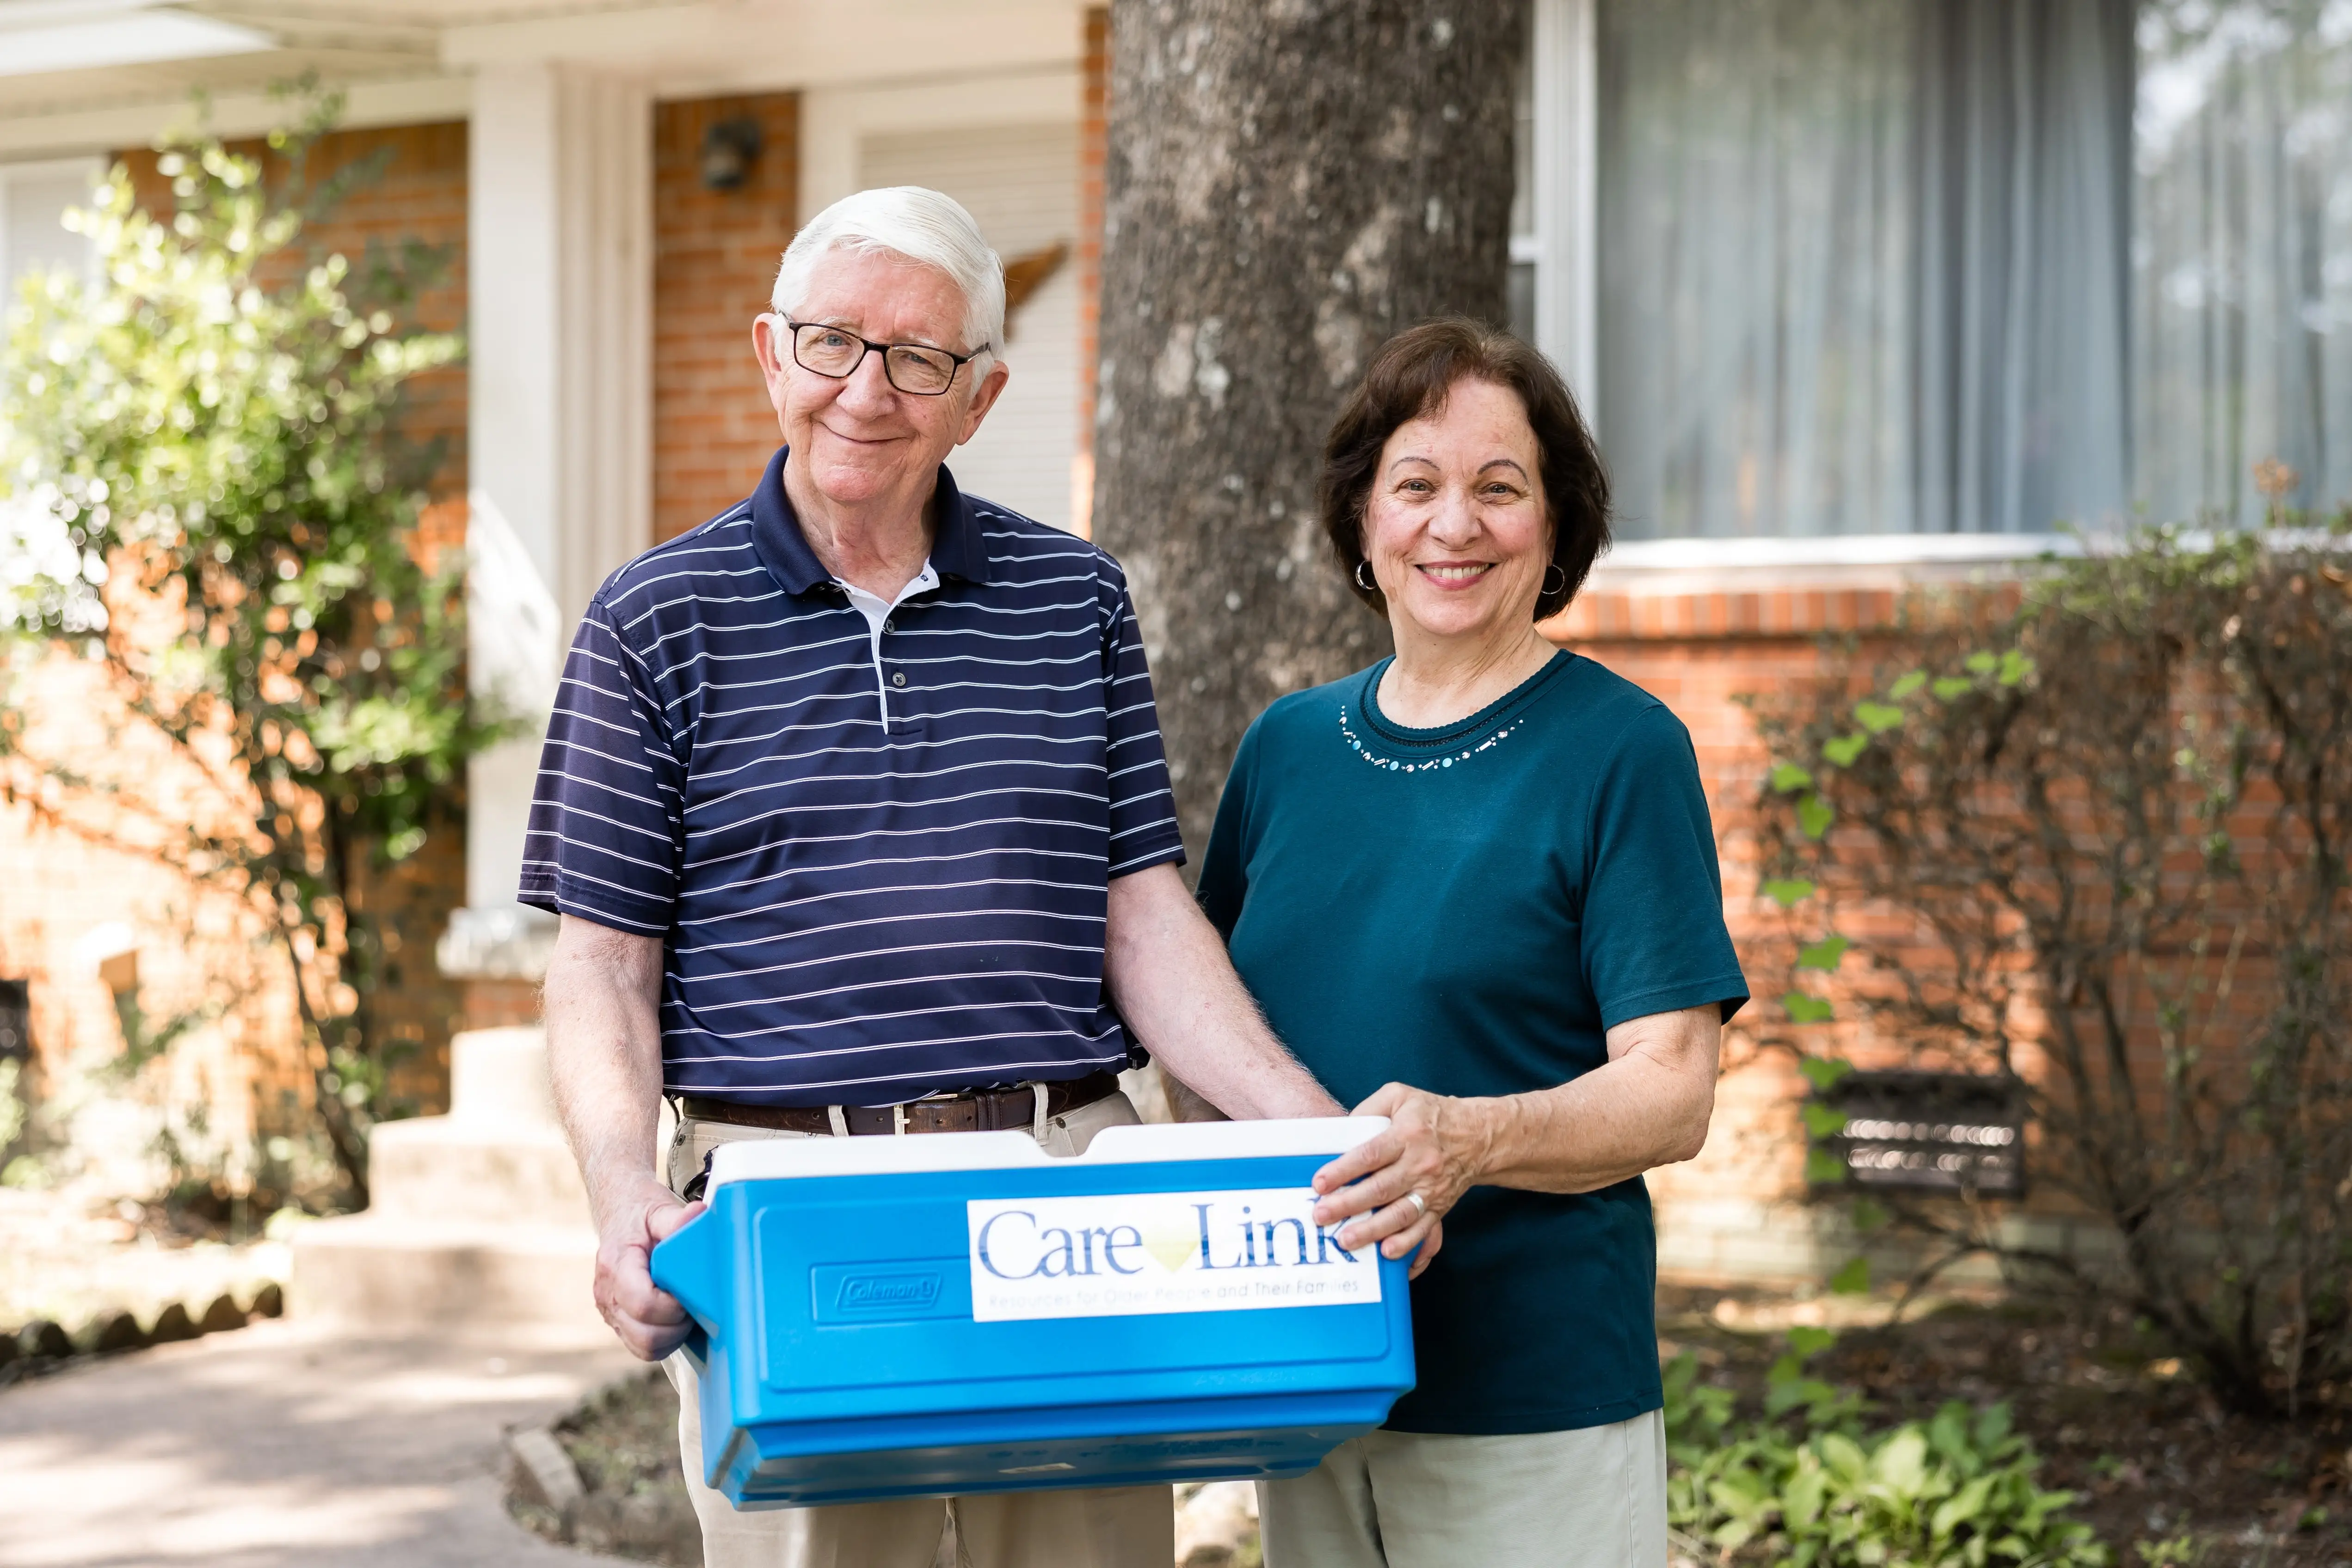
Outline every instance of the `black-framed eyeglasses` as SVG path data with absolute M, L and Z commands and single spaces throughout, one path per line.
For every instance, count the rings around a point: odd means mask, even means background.
M 801 368 L 832 379 L 845 379 L 855 373 L 868 354 L 878 351 L 883 355 L 886 378 L 895 390 L 914 395 L 937 396 L 948 392 L 960 368 L 987 350 L 960 355 L 929 345 L 873 342 L 837 326 L 784 321 L 792 335 L 793 360 Z

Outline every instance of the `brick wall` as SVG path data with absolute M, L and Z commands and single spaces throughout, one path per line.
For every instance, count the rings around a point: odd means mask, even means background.
M 1895 595 L 1882 591 L 1841 592 L 1652 594 L 1586 592 L 1546 629 L 1556 640 L 1639 685 L 1666 704 L 1689 728 L 1717 831 L 1723 868 L 1727 916 L 1747 967 L 1761 971 L 1753 956 L 1780 936 L 1773 904 L 1758 898 L 1751 807 L 1769 763 L 1748 714 L 1735 698 L 1793 690 L 1820 670 L 1819 638 L 1823 632 L 1864 630 L 1890 621 Z M 1801 1156 L 1776 1159 L 1792 1183 L 1801 1167 Z M 1751 985 L 1762 985 L 1765 976 L 1751 972 Z
M 1844 1260 L 1834 1211 L 1814 1209 L 1804 1201 L 1803 1140 L 1796 1112 L 1806 1087 L 1784 1055 L 1757 1051 L 1743 1024 L 1772 1008 L 1786 936 L 1777 905 L 1759 896 L 1753 807 L 1769 762 L 1738 697 L 1792 691 L 1819 674 L 1823 633 L 1868 632 L 1891 622 L 1898 597 L 1892 589 L 1769 590 L 1750 592 L 1625 592 L 1601 587 L 1586 592 L 1545 630 L 1557 641 L 1635 683 L 1671 706 L 1691 733 L 1718 840 L 1728 924 L 1759 999 L 1727 1031 L 1717 1113 L 1706 1150 L 1697 1160 L 1654 1172 L 1649 1179 L 1660 1218 L 1663 1271 L 1688 1279 L 1815 1275 Z
M 1809 1203 L 1803 1176 L 1805 1140 L 1798 1113 L 1808 1089 L 1786 1052 L 1759 1049 L 1750 1027 L 1780 1015 L 1775 999 L 1786 976 L 1791 930 L 1778 905 L 1760 896 L 1756 807 L 1770 761 L 1739 698 L 1792 695 L 1822 674 L 1825 640 L 1855 635 L 1867 653 L 1871 633 L 1891 627 L 1904 594 L 1895 586 L 1767 588 L 1750 591 L 1626 591 L 1601 585 L 1582 595 L 1545 632 L 1664 700 L 1689 728 L 1717 835 L 1727 921 L 1756 998 L 1726 1031 L 1723 1076 L 1709 1141 L 1699 1159 L 1652 1173 L 1649 1181 L 1659 1216 L 1662 1273 L 1686 1281 L 1817 1280 L 1858 1249 L 1841 1206 Z M 2100 1248 L 2105 1238 L 2038 1192 L 2012 1224 L 2029 1228 L 2035 1242 L 2062 1249 Z M 1865 1065 L 1903 1065 L 1900 1042 L 1865 1038 L 1842 1024 L 1836 1048 Z M 1860 943 L 1885 949 L 1906 941 L 1907 922 L 1846 925 Z M 1919 1261 L 1907 1241 L 1881 1238 L 1871 1247 L 1882 1270 Z M 1998 1278 L 1989 1264 L 1974 1263 L 1946 1278 L 1947 1284 L 1990 1286 Z M 2029 1044 L 2019 1055 L 2021 1070 L 2034 1074 L 2038 1059 Z
M 140 1002 L 154 1019 L 204 1007 L 226 1009 L 191 1037 L 150 1090 L 167 1098 L 207 1103 L 215 1130 L 243 1129 L 256 1113 L 264 1131 L 286 1119 L 281 1097 L 309 1092 L 283 958 L 251 941 L 256 925 L 229 894 L 190 884 L 148 860 L 43 825 L 23 800 L 0 804 L 0 972 L 32 979 L 35 1049 L 50 1070 L 79 1053 L 100 1059 L 119 1049 L 120 1032 L 107 994 L 75 947 L 100 921 L 124 921 L 140 939 Z M 306 244 L 361 259 L 369 247 L 420 243 L 440 253 L 436 282 L 419 298 L 410 319 L 433 330 L 466 326 L 467 126 L 456 122 L 333 133 L 312 149 L 308 175 L 319 181 L 365 159 L 381 161 L 381 172 L 306 232 Z M 394 1077 L 394 1094 L 428 1111 L 446 1102 L 446 1040 L 461 1001 L 457 988 L 441 979 L 431 957 L 434 937 L 463 894 L 463 800 L 453 796 L 425 848 L 399 869 L 356 890 L 358 900 L 383 923 L 390 963 L 377 1004 L 386 1034 L 404 1051 Z M 68 758 L 118 759 L 127 747 L 158 795 L 200 810 L 205 790 L 157 744 L 149 755 L 89 665 L 57 658 L 32 674 L 22 692 L 27 730 Z M 441 459 L 425 529 L 428 550 L 463 543 L 467 377 L 461 366 L 412 382 L 404 434 L 439 445 Z M 171 194 L 150 151 L 121 154 L 149 211 L 167 209 Z M 285 175 L 283 160 L 270 158 L 272 174 Z
M 780 439 L 751 347 L 751 323 L 770 294 L 781 254 L 798 226 L 799 97 L 785 93 L 663 102 L 655 108 L 654 510 L 656 538 L 670 538 L 739 501 L 752 489 Z M 700 172 L 701 149 L 709 126 L 745 118 L 760 126 L 763 149 L 742 185 L 733 190 L 706 190 Z

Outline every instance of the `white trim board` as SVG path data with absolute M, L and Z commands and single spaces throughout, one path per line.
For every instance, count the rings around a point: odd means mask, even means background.
M 1622 541 L 1597 561 L 1584 591 L 1641 597 L 1787 590 L 1897 589 L 1926 583 L 2014 579 L 2050 558 L 2063 559 L 2123 549 L 2125 535 L 2109 533 L 1882 535 L 1795 538 L 1688 538 Z M 2317 529 L 2270 530 L 2267 540 L 2274 549 L 2319 549 L 2352 552 L 2352 539 Z M 2180 550 L 2209 549 L 2214 536 L 2205 529 L 2188 529 L 2176 536 Z
M 1583 591 L 1653 597 L 1696 593 L 1869 589 L 1898 590 L 1926 582 L 2011 578 L 2046 555 L 2071 556 L 2082 554 L 2085 540 L 2074 535 L 1963 535 L 1946 534 L 1635 540 L 1618 543 L 1597 562 Z
M 541 58 L 639 74 L 664 98 L 813 88 L 831 82 L 915 78 L 1077 62 L 1083 50 L 1083 0 L 995 0 L 983 6 L 961 0 L 768 0 L 754 5 L 722 0 L 687 0 L 679 4 L 636 4 L 574 16 L 495 20 L 451 26 L 442 34 L 442 58 L 457 67 Z
M 138 99 L 58 112 L 25 112 L 0 116 L 0 159 L 50 153 L 110 153 L 122 149 L 150 146 L 173 129 L 197 124 L 195 106 L 185 95 Z M 346 94 L 348 102 L 338 129 L 362 129 L 466 120 L 470 117 L 473 86 L 468 75 L 436 75 L 331 84 Z M 214 98 L 205 126 L 224 137 L 253 137 L 289 121 L 289 104 L 262 93 L 240 93 Z

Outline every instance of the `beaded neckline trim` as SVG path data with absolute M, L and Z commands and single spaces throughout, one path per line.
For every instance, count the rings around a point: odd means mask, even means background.
M 1470 760 L 1474 756 L 1500 743 L 1527 722 L 1523 717 L 1496 731 L 1475 745 L 1418 759 L 1402 759 L 1378 755 L 1350 727 L 1348 706 L 1343 702 L 1338 714 L 1341 737 L 1360 758 L 1376 768 L 1391 770 L 1413 772 L 1444 768 Z

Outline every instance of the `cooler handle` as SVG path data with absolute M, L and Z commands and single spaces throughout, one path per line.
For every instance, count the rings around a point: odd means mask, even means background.
M 720 1304 L 726 1298 L 722 1270 L 728 1229 L 708 1207 L 655 1246 L 650 1256 L 650 1271 L 655 1284 L 677 1298 L 693 1318 L 708 1331 L 720 1327 Z

